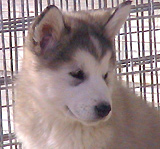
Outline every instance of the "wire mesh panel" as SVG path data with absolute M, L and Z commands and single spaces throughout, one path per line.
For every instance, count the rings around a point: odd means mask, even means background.
M 115 7 L 124 0 L 0 0 L 0 72 L 0 148 L 8 148 L 13 149 L 22 148 L 20 144 L 16 139 L 14 132 L 13 117 L 14 91 L 13 89 L 14 85 L 13 81 L 16 75 L 21 67 L 21 63 L 23 56 L 23 45 L 25 42 L 25 37 L 26 37 L 28 28 L 34 17 L 41 13 L 44 8 L 50 4 L 54 4 L 64 11 L 73 11 L 111 7 Z M 160 4 L 159 0 L 134 0 L 130 16 L 118 35 L 117 35 L 115 40 L 117 52 L 117 75 L 120 80 L 126 80 L 126 85 L 130 87 L 145 100 L 151 102 L 153 106 L 159 107 L 159 81 L 158 77 L 160 72 L 159 62 L 160 64 Z
M 119 78 L 125 80 L 128 86 L 133 88 L 133 91 L 135 91 L 142 97 L 146 100 L 152 103 L 153 106 L 159 107 L 159 79 L 158 79 L 160 67 L 159 68 L 160 41 L 160 2 L 156 1 L 147 0 L 139 1 L 135 1 L 135 6 L 133 6 L 132 11 L 128 20 L 124 26 L 121 30 L 120 34 L 116 37 L 117 53 L 118 66 L 117 70 Z

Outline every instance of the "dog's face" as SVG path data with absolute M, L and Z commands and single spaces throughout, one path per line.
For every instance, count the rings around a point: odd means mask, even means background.
M 66 116 L 83 122 L 84 120 L 86 123 L 93 122 L 103 119 L 108 118 L 107 116 L 111 111 L 111 90 L 112 92 L 111 85 L 111 80 L 113 73 L 114 65 L 110 69 L 109 65 L 111 60 L 111 54 L 110 50 L 99 62 L 95 57 L 89 53 L 85 51 L 81 50 L 77 50 L 77 51 L 70 62 L 65 64 L 61 66 L 56 70 L 52 70 L 48 69 L 48 71 L 44 69 L 40 71 L 46 79 L 45 86 L 47 88 L 44 94 L 48 98 L 51 103 L 52 101 L 55 107 L 56 104 L 56 110 L 59 110 L 66 115 Z M 43 78 L 40 79 L 43 80 Z
M 36 19 L 31 28 L 30 33 L 28 38 L 30 43 L 28 47 L 36 58 L 33 61 L 36 73 L 39 79 L 36 87 L 40 94 L 45 108 L 47 108 L 59 117 L 66 119 L 70 119 L 83 122 L 84 123 L 91 123 L 108 119 L 111 114 L 112 108 L 111 96 L 112 92 L 112 79 L 114 79 L 115 55 L 114 47 L 113 43 L 115 34 L 118 32 L 121 26 L 125 21 L 129 13 L 131 2 L 126 2 L 116 9 L 113 14 L 111 10 L 92 12 L 81 12 L 74 14 L 62 14 L 55 6 L 49 7 Z

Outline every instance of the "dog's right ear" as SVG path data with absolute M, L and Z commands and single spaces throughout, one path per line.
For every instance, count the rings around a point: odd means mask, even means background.
M 32 34 L 33 42 L 35 43 L 36 47 L 36 49 L 33 49 L 35 53 L 39 54 L 43 54 L 49 48 L 53 46 L 57 43 L 61 36 L 61 34 L 64 28 L 64 25 L 63 16 L 61 12 L 56 6 L 52 5 L 50 6 L 48 6 L 34 22 L 32 26 Z
M 128 0 L 129 1 L 126 1 L 119 5 L 114 12 L 109 18 L 104 26 L 104 34 L 111 40 L 112 40 L 116 37 L 115 36 L 119 31 L 121 27 L 125 22 L 127 19 L 127 18 L 129 15 L 131 9 L 131 5 L 132 1 Z

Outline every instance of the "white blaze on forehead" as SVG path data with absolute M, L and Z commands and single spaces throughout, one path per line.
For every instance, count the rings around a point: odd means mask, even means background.
M 105 74 L 108 69 L 111 56 L 111 52 L 109 49 L 100 61 L 98 60 L 86 50 L 78 50 L 77 53 L 76 53 L 74 58 L 77 64 L 77 67 L 81 69 L 85 72 L 90 74 L 90 73 L 94 74 L 98 73 Z
M 112 54 L 111 50 L 108 50 L 102 59 L 101 58 L 100 64 L 103 69 L 107 64 L 107 70 L 109 70 L 109 69 L 108 66 L 109 68 L 109 63 L 111 63 L 110 59 L 111 59 Z M 113 69 L 113 68 L 112 67 L 112 69 Z M 105 73 L 106 73 L 106 72 L 105 71 Z
M 97 39 L 90 35 L 90 39 L 92 42 L 96 50 L 96 55 L 97 53 L 98 57 L 101 57 L 102 53 L 102 50 L 100 44 L 98 39 L 97 41 Z

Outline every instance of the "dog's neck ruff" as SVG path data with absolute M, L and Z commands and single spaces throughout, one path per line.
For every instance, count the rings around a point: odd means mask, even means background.
M 44 124 L 46 123 L 45 121 L 41 121 L 41 126 L 45 128 L 42 129 L 46 129 L 49 131 L 44 131 L 49 133 L 44 135 L 42 133 L 41 138 L 42 139 L 38 139 L 46 142 L 45 144 L 43 141 L 42 145 L 43 144 L 47 145 L 43 147 L 53 149 L 67 149 L 65 148 L 72 149 L 70 148 L 77 149 L 99 149 L 106 148 L 110 141 L 113 135 L 112 126 L 109 125 L 108 122 L 104 122 L 100 123 L 99 124 L 94 126 L 90 126 L 84 125 L 79 122 L 67 123 L 61 121 L 61 122 L 55 118 L 50 124 Z M 39 143 L 38 141 L 37 144 L 41 143 L 40 141 Z M 48 136 L 47 138 L 45 137 Z

